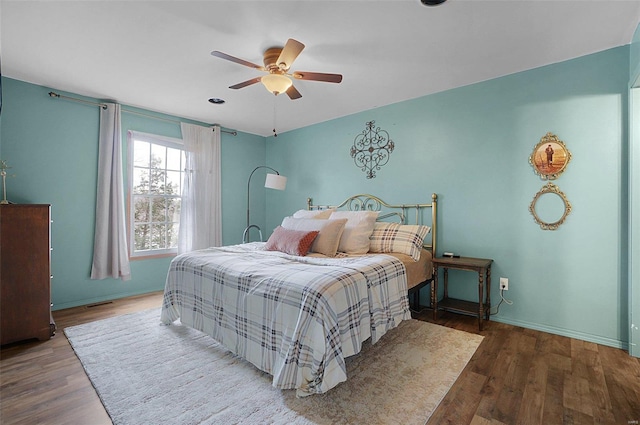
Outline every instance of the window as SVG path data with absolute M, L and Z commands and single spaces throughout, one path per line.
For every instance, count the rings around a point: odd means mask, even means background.
M 129 189 L 130 199 L 129 228 L 131 257 L 137 257 L 177 253 L 183 173 L 185 166 L 185 157 L 182 140 L 130 131 L 128 135 L 129 145 Z

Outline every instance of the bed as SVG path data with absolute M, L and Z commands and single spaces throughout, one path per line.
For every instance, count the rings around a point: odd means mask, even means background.
M 181 323 L 208 334 L 234 353 L 272 376 L 272 385 L 281 389 L 295 389 L 300 397 L 326 392 L 347 379 L 344 359 L 359 352 L 363 342 L 369 339 L 373 345 L 387 332 L 411 317 L 408 294 L 430 283 L 432 278 L 431 256 L 435 252 L 436 230 L 436 194 L 428 204 L 390 205 L 373 195 L 355 195 L 337 205 L 315 205 L 308 198 L 306 210 L 299 210 L 284 219 L 267 241 L 204 249 L 180 255 L 173 259 L 167 275 L 161 317 L 163 323 L 170 324 L 179 319 Z M 412 209 L 415 213 L 413 221 L 408 217 Z

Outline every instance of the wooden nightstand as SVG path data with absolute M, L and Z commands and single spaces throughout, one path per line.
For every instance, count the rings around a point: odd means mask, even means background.
M 483 316 L 489 321 L 491 279 L 491 267 L 493 260 L 489 259 L 463 257 L 455 258 L 443 257 L 433 258 L 434 276 L 434 280 L 431 289 L 431 303 L 433 310 L 433 319 L 437 320 L 437 314 L 439 309 L 458 313 L 478 315 L 479 330 L 483 330 Z M 450 298 L 448 295 L 448 268 L 478 272 L 479 277 L 478 282 L 478 302 L 473 302 Z M 437 299 L 438 289 L 438 270 L 440 267 L 444 269 L 444 297 L 439 303 Z M 486 301 L 485 298 L 485 275 L 486 277 Z

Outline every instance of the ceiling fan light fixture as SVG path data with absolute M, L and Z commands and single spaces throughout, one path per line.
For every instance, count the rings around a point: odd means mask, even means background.
M 276 95 L 286 92 L 293 84 L 290 78 L 284 75 L 280 74 L 270 74 L 263 76 L 260 80 L 267 90 L 272 93 Z

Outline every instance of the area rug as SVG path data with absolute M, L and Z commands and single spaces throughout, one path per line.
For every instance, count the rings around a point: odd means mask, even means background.
M 404 321 L 373 346 L 366 341 L 360 354 L 347 359 L 347 380 L 325 394 L 296 399 L 295 390 L 279 390 L 271 386 L 271 377 L 230 353 L 210 337 L 177 322 L 170 326 L 160 324 L 160 309 L 154 309 L 67 328 L 65 333 L 115 425 L 162 424 L 366 424 L 424 424 L 455 381 L 484 337 L 416 320 Z

